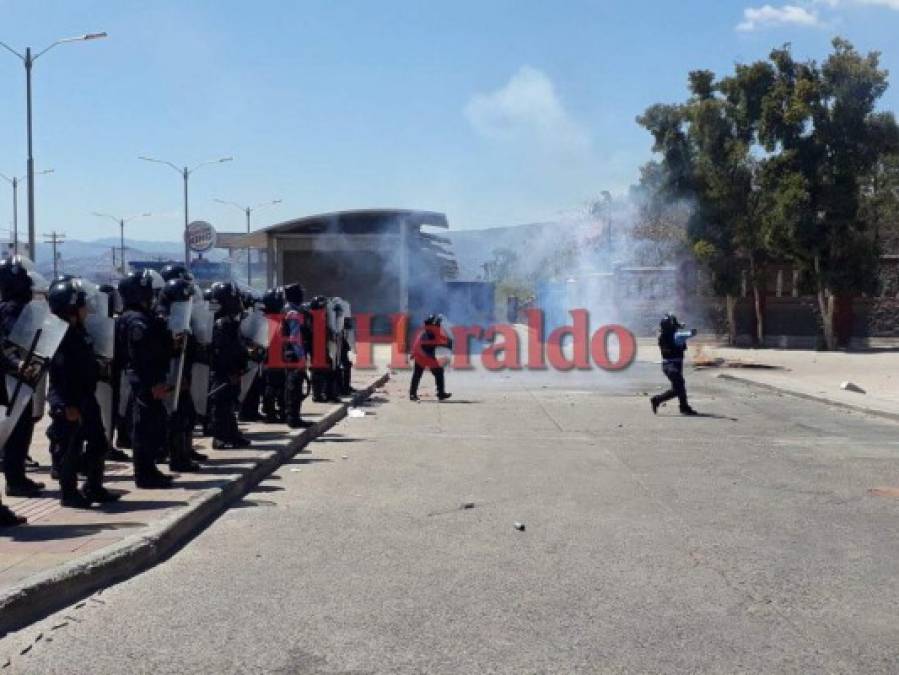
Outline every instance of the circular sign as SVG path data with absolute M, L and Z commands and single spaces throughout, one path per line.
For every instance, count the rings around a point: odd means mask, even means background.
M 193 221 L 188 225 L 185 236 L 188 246 L 191 250 L 197 253 L 203 253 L 208 251 L 215 246 L 217 237 L 215 228 L 210 223 L 203 221 Z

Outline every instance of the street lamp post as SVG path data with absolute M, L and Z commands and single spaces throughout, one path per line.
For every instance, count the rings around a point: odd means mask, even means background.
M 190 270 L 190 251 L 188 242 L 187 233 L 189 222 L 189 195 L 188 188 L 190 175 L 203 166 L 232 161 L 233 157 L 228 156 L 215 160 L 204 161 L 192 168 L 185 167 L 179 167 L 171 162 L 143 156 L 138 158 L 145 161 L 167 165 L 183 176 L 184 200 L 184 247 L 185 265 Z
M 244 212 L 246 217 L 246 222 L 247 234 L 251 233 L 251 215 L 254 211 L 281 203 L 282 199 L 276 199 L 269 202 L 265 202 L 252 206 L 241 206 L 239 203 L 218 199 L 213 200 L 218 203 L 232 206 Z M 247 249 L 247 282 L 248 286 L 252 286 L 251 253 L 251 248 L 248 244 Z
M 19 184 L 23 179 L 23 177 L 8 177 L 4 174 L 0 173 L 0 178 L 4 179 L 12 186 L 13 194 L 13 228 L 12 233 L 14 254 L 18 255 L 18 236 L 17 213 L 17 189 Z M 36 175 L 41 175 L 53 173 L 54 169 L 39 171 Z M 31 250 L 28 255 L 32 256 L 35 254 Z
M 27 184 L 28 206 L 29 245 L 32 259 L 36 258 L 35 233 L 34 173 L 32 122 L 32 69 L 34 61 L 54 47 L 61 44 L 99 39 L 107 37 L 107 32 L 99 32 L 58 40 L 33 56 L 29 46 L 23 55 L 5 43 L 0 42 L 0 46 L 11 52 L 22 61 L 26 71 L 26 105 L 27 127 Z
M 120 231 L 120 268 L 123 275 L 125 274 L 125 257 L 124 234 L 124 228 L 125 224 L 137 218 L 148 217 L 153 213 L 147 212 L 124 217 L 117 217 L 109 214 L 97 212 L 92 212 L 92 215 L 99 217 L 111 219 L 119 225 Z

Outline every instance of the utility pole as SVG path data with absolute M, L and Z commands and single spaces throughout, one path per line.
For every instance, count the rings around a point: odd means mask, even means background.
M 246 218 L 246 229 L 248 236 L 251 232 L 251 216 L 253 212 L 262 208 L 273 206 L 281 203 L 282 199 L 277 199 L 252 206 L 244 206 L 235 202 L 215 198 L 213 201 L 222 204 L 232 206 L 243 212 Z M 247 258 L 247 285 L 252 286 L 251 248 L 249 245 L 246 250 Z
M 41 56 L 56 46 L 62 44 L 95 40 L 107 37 L 106 32 L 84 34 L 74 37 L 57 40 L 41 51 L 35 54 L 32 53 L 31 47 L 26 48 L 24 55 L 3 42 L 0 42 L 0 46 L 18 57 L 23 63 L 26 73 L 26 122 L 27 144 L 27 186 L 28 208 L 28 232 L 30 255 L 33 262 L 36 256 L 35 231 L 34 176 L 33 138 L 32 129 L 32 68 L 35 61 Z
M 119 225 L 120 237 L 120 253 L 121 273 L 125 275 L 125 255 L 124 232 L 125 224 L 137 218 L 149 217 L 154 214 L 147 212 L 125 217 L 119 217 L 104 213 L 96 212 L 92 212 L 92 215 L 99 217 L 111 219 Z M 115 256 L 113 256 L 113 263 L 115 260 Z
M 190 270 L 190 250 L 187 235 L 189 223 L 189 178 L 199 168 L 212 164 L 218 164 L 233 161 L 233 157 L 229 156 L 203 162 L 190 169 L 188 166 L 180 167 L 171 162 L 143 156 L 141 156 L 137 159 L 169 166 L 182 176 L 183 184 L 184 216 L 184 246 L 185 266 Z
M 54 231 L 49 234 L 44 234 L 45 242 L 51 244 L 52 248 L 53 262 L 53 278 L 55 279 L 58 275 L 58 262 L 59 256 L 57 251 L 57 247 L 65 243 L 65 234 Z

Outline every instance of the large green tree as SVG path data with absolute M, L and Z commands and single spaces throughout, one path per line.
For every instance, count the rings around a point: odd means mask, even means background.
M 777 251 L 797 263 L 813 283 L 827 348 L 837 347 L 834 319 L 837 297 L 873 290 L 876 283 L 877 242 L 862 207 L 863 187 L 885 155 L 895 149 L 897 133 L 893 114 L 876 111 L 876 104 L 887 88 L 887 72 L 880 68 L 878 52 L 861 55 L 848 41 L 838 38 L 833 41 L 833 51 L 820 66 L 813 61 L 797 63 L 788 46 L 773 51 L 770 58 L 776 69 L 775 80 L 763 103 L 759 137 L 768 153 L 764 182 L 771 206 L 766 218 Z

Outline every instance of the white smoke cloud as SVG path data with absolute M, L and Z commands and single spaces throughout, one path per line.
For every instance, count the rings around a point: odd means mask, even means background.
M 492 92 L 475 94 L 465 106 L 464 114 L 476 132 L 488 139 L 515 143 L 535 143 L 545 149 L 566 152 L 588 150 L 591 144 L 590 134 L 569 115 L 561 101 L 550 78 L 541 70 L 528 66 L 522 66 L 505 85 Z
M 744 18 L 742 22 L 737 25 L 736 30 L 744 32 L 750 32 L 766 28 L 792 26 L 817 28 L 825 25 L 821 20 L 817 11 L 796 5 L 785 5 L 777 7 L 767 4 L 757 8 L 749 7 L 744 9 L 743 14 Z M 893 2 L 899 2 L 899 0 L 886 0 Z

